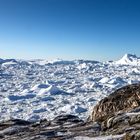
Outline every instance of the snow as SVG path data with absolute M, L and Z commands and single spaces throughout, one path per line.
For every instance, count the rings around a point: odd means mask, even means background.
M 125 65 L 139 65 L 140 67 L 140 58 L 135 55 L 129 54 L 125 54 L 120 60 L 116 61 L 116 64 Z
M 81 63 L 83 64 L 79 64 L 77 67 L 79 70 L 84 69 L 86 69 L 87 68 L 86 63 Z
M 83 137 L 79 136 L 75 137 L 74 140 L 121 140 L 125 135 L 126 134 L 122 134 L 120 135 L 116 135 L 112 136 L 114 135 L 107 136 L 93 137 L 89 138 L 91 137 L 85 137 L 81 136 Z
M 53 65 L 56 64 L 54 65 L 61 64 L 75 64 L 75 62 L 73 61 L 64 60 L 60 59 L 50 60 L 45 60 L 40 59 L 36 60 L 32 60 L 30 61 L 29 59 L 28 63 L 31 64 L 36 64 L 41 66 L 45 65 L 49 65 L 49 64 Z
M 98 82 L 105 84 L 103 83 L 107 83 L 109 80 L 109 78 L 108 77 L 104 77 Z
M 0 103 L 0 121 L 10 118 L 19 118 L 32 121 L 37 121 L 44 118 L 52 119 L 58 115 L 65 114 L 70 114 L 77 115 L 83 119 L 87 119 L 92 110 L 93 106 L 95 106 L 99 100 L 107 96 L 114 91 L 119 88 L 128 84 L 136 83 L 140 82 L 140 72 L 139 57 L 132 55 L 126 55 L 118 61 L 101 62 L 82 60 L 67 61 L 63 60 L 56 60 L 52 61 L 44 60 L 28 60 L 0 59 Z
M 6 62 L 2 64 L 2 66 L 9 65 L 16 65 L 18 63 L 14 62 Z

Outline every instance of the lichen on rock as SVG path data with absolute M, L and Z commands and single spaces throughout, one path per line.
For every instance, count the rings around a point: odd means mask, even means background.
M 133 84 L 121 88 L 117 90 L 113 93 L 111 94 L 107 97 L 102 100 L 95 106 L 91 115 L 91 120 L 94 121 L 99 121 L 101 122 L 112 116 L 113 116 L 118 113 L 125 112 L 127 112 L 140 106 L 140 84 Z

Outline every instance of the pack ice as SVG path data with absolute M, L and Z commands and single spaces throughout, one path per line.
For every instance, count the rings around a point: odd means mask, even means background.
M 120 60 L 116 61 L 103 62 L 83 60 L 65 61 L 60 59 L 51 61 L 43 60 L 26 60 L 4 59 L 0 59 L 0 121 L 6 120 L 10 118 L 18 118 L 31 121 L 37 121 L 44 118 L 52 119 L 58 115 L 63 114 L 71 114 L 78 115 L 80 118 L 85 119 L 89 116 L 91 108 L 100 100 L 111 93 L 115 90 L 125 85 L 140 82 L 140 58 L 134 55 L 129 54 L 125 54 Z

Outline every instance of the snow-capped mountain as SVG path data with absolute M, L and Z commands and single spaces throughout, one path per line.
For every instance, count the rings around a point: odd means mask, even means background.
M 91 108 L 101 99 L 108 95 L 118 88 L 128 84 L 136 83 L 140 82 L 140 59 L 134 55 L 126 54 L 121 60 L 117 61 L 104 62 L 104 63 L 96 61 L 78 60 L 71 61 L 59 60 L 50 61 L 46 60 L 27 60 L 4 59 L 0 59 L 0 102 L 1 100 L 0 109 L 0 120 L 7 119 L 11 117 L 23 119 L 33 121 L 39 120 L 44 118 L 51 119 L 58 115 L 67 113 L 68 114 L 73 114 L 77 115 L 82 118 L 86 118 L 90 113 Z
M 140 57 L 138 57 L 135 55 L 129 54 L 125 54 L 121 59 L 115 62 L 116 64 L 123 65 L 140 65 Z

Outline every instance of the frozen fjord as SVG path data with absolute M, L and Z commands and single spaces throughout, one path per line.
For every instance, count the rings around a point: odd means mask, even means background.
M 0 121 L 11 118 L 19 118 L 32 121 L 37 121 L 44 118 L 52 119 L 58 115 L 63 114 L 72 114 L 77 115 L 83 119 L 87 118 L 89 116 L 91 108 L 101 99 L 108 95 L 118 88 L 123 86 L 129 84 L 140 82 L 140 58 L 134 55 L 126 54 L 120 60 L 116 61 L 106 62 L 88 61 L 82 60 L 71 61 L 55 60 L 57 61 L 37 60 L 27 61 L 23 60 L 7 59 L 6 60 L 0 59 L 0 117 Z

